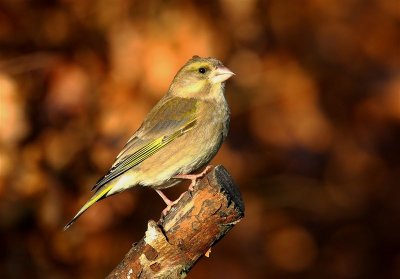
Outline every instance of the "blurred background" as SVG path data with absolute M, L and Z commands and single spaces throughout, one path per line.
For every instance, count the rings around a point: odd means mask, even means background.
M 90 188 L 109 168 L 117 154 L 151 108 L 164 94 L 177 70 L 193 55 L 217 57 L 237 75 L 226 83 L 226 95 L 232 111 L 231 128 L 227 140 L 212 163 L 225 165 L 242 192 L 246 208 L 246 217 L 214 247 L 210 258 L 202 259 L 189 274 L 189 278 L 400 278 L 400 9 L 398 0 L 310 0 L 290 1 L 286 0 L 154 1 L 102 0 L 96 1 L 50 0 L 30 1 L 0 0 L 0 278 L 103 278 L 117 265 L 134 242 L 140 240 L 150 219 L 158 219 L 165 204 L 152 189 L 138 188 L 104 200 L 89 210 L 65 233 L 62 228 L 90 196 Z M 184 185 L 166 191 L 169 196 L 176 197 L 188 187 Z

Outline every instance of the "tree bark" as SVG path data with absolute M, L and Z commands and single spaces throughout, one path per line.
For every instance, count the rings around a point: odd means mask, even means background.
M 244 205 L 240 194 L 232 179 L 224 167 L 216 166 L 207 175 L 198 181 L 192 192 L 186 191 L 177 204 L 173 206 L 169 212 L 157 222 L 150 220 L 144 237 L 132 247 L 120 264 L 106 278 L 184 278 L 190 270 L 202 255 L 209 256 L 212 246 L 228 232 L 244 215 Z

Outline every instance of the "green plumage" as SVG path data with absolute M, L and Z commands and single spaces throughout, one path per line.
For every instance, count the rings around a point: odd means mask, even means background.
M 229 122 L 229 110 L 224 95 L 224 81 L 234 74 L 215 59 L 209 58 L 192 57 L 182 68 L 175 77 L 168 92 L 155 106 L 149 113 L 141 126 L 130 139 L 117 157 L 109 172 L 96 183 L 93 188 L 95 194 L 64 228 L 68 228 L 83 212 L 100 199 L 138 185 L 148 186 L 157 189 L 163 189 L 174 185 L 179 182 L 174 176 L 191 173 L 207 164 L 214 157 L 227 133 Z
M 96 183 L 92 190 L 96 191 L 113 179 L 128 170 L 136 166 L 155 153 L 163 147 L 182 135 L 189 129 L 195 125 L 196 119 L 196 106 L 197 102 L 195 99 L 173 98 L 169 97 L 162 100 L 159 103 L 149 114 L 143 124 L 135 134 L 141 134 L 144 136 L 135 136 L 131 138 L 121 152 L 113 166 L 108 173 Z

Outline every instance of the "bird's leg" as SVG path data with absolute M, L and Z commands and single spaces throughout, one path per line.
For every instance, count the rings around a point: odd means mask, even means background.
M 191 180 L 191 184 L 189 186 L 189 191 L 193 191 L 194 186 L 195 186 L 198 179 L 202 178 L 211 170 L 213 166 L 212 165 L 208 165 L 201 173 L 197 174 L 182 174 L 174 176 L 173 178 L 182 179 L 186 179 Z
M 156 191 L 167 205 L 167 206 L 162 212 L 162 213 L 164 216 L 168 213 L 172 206 L 176 204 L 181 199 L 184 194 L 184 193 L 177 199 L 175 201 L 171 201 L 161 190 L 156 190 Z
M 166 204 L 167 206 L 173 203 L 172 202 L 167 196 L 166 198 L 166 195 L 160 190 L 156 190 L 156 191 Z
M 182 174 L 174 176 L 173 178 L 180 179 L 186 179 L 191 180 L 191 183 L 189 187 L 189 191 L 193 191 L 193 189 L 196 184 L 197 180 L 203 177 L 211 170 L 213 166 L 209 165 L 202 172 L 198 174 Z M 160 190 L 156 190 L 156 191 L 160 196 L 166 204 L 168 206 L 161 213 L 165 216 L 171 208 L 174 205 L 178 203 L 185 193 L 185 192 L 181 194 L 179 198 L 174 201 L 172 201 Z

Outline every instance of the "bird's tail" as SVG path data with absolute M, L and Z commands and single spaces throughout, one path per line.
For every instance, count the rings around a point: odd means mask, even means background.
M 109 185 L 103 189 L 98 189 L 100 190 L 96 192 L 89 201 L 84 204 L 84 205 L 72 219 L 71 221 L 64 226 L 64 231 L 68 229 L 76 220 L 78 218 L 91 206 L 96 202 L 105 197 L 110 190 L 114 186 L 111 184 Z

